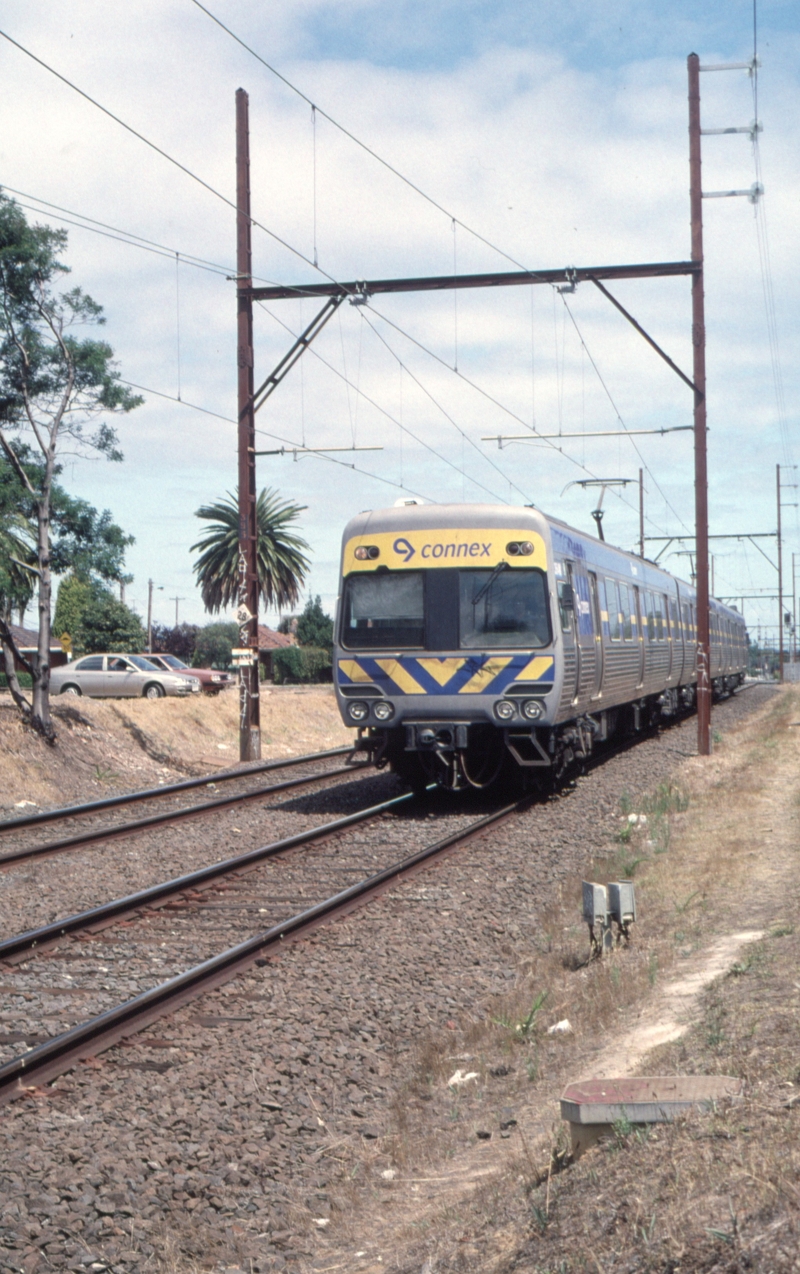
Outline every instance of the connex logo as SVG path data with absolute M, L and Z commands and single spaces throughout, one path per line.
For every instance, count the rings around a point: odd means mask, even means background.
M 415 550 L 408 540 L 404 537 L 400 537 L 394 541 L 393 548 L 394 552 L 402 556 L 407 564 L 415 554 Z

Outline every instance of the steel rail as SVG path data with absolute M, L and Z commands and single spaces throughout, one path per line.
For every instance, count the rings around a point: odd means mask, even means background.
M 246 868 L 285 850 L 315 841 L 360 822 L 374 818 L 411 800 L 414 793 L 404 794 L 340 818 L 210 865 L 179 877 L 171 879 L 38 928 L 19 934 L 0 942 L 0 960 L 6 960 L 62 938 L 111 921 L 156 903 L 162 904 L 175 896 L 198 888 L 218 878 Z
M 161 826 L 187 818 L 205 816 L 237 804 L 242 804 L 280 792 L 370 768 L 367 762 L 355 766 L 348 765 L 319 773 L 286 780 L 244 793 L 231 796 L 224 796 L 210 802 L 155 814 L 107 828 L 92 830 L 36 846 L 24 847 L 0 856 L 0 869 L 32 859 L 51 855 L 91 844 L 132 835 L 152 827 Z
M 480 835 L 484 830 L 525 810 L 533 798 L 525 797 L 434 843 L 210 959 L 32 1049 L 0 1067 L 0 1105 L 67 1071 L 80 1059 L 96 1055 L 200 995 L 230 980 L 262 956 L 330 919 L 362 904 L 389 885 L 433 858 Z M 386 805 L 409 799 L 410 794 Z M 338 822 L 352 822 L 357 815 Z
M 354 752 L 352 744 L 335 749 L 282 760 L 273 760 L 241 770 L 221 772 L 127 794 L 123 794 L 73 806 L 63 807 L 0 821 L 0 834 L 43 823 L 86 814 L 154 798 L 213 783 L 220 783 L 269 771 L 327 759 Z

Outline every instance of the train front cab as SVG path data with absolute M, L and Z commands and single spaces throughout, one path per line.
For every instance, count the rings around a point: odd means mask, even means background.
M 368 519 L 355 519 L 345 531 L 335 657 L 337 695 L 345 723 L 360 726 L 361 746 L 369 748 L 378 764 L 387 763 L 416 787 L 432 781 L 452 788 L 489 786 L 507 763 L 549 767 L 551 759 L 539 739 L 538 725 L 551 721 L 559 690 L 556 686 L 558 630 L 553 620 L 545 519 L 531 510 L 507 510 L 476 506 L 426 506 L 420 509 L 387 510 Z

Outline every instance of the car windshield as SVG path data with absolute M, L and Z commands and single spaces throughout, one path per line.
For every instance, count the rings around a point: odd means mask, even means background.
M 342 644 L 348 648 L 389 647 L 421 647 L 424 642 L 424 600 L 423 577 L 421 572 L 386 573 L 355 574 L 346 581 L 342 629 Z
M 160 659 L 171 668 L 179 670 L 187 669 L 188 666 L 182 661 L 173 655 L 167 654 L 160 654 Z
M 134 655 L 130 655 L 125 657 L 138 668 L 137 669 L 147 672 L 159 672 L 163 671 L 158 666 L 142 656 Z
M 487 646 L 498 647 L 544 647 L 550 640 L 548 610 L 544 575 L 539 569 L 517 569 L 501 571 L 461 571 L 460 576 L 460 646 L 470 648 Z

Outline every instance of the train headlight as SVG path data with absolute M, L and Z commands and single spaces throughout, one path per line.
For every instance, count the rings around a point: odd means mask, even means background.
M 525 718 L 532 721 L 540 718 L 543 714 L 543 708 L 540 702 L 532 699 L 525 702 L 522 707 L 522 713 Z
M 523 541 L 521 542 L 511 542 L 507 544 L 506 551 L 509 556 L 528 556 L 534 553 L 534 545 L 529 541 Z
M 362 722 L 369 716 L 369 708 L 366 703 L 359 701 L 355 701 L 348 704 L 347 712 L 350 719 L 356 722 Z
M 514 717 L 515 713 L 514 703 L 508 700 L 499 700 L 494 706 L 495 715 L 502 721 L 507 721 Z
M 375 717 L 380 721 L 387 721 L 393 716 L 394 712 L 392 704 L 386 700 L 381 700 L 375 703 L 373 709 Z
M 366 546 L 361 545 L 354 550 L 354 557 L 358 560 L 376 560 L 380 555 L 379 547 L 374 545 Z

